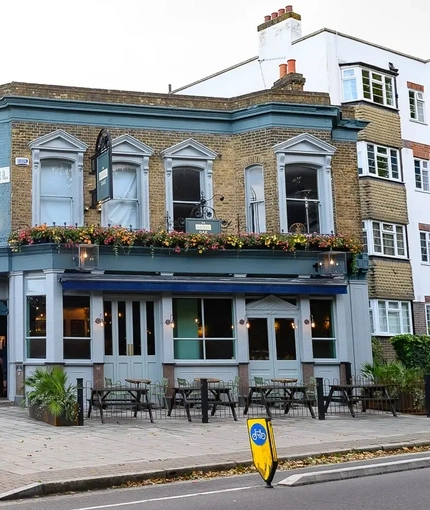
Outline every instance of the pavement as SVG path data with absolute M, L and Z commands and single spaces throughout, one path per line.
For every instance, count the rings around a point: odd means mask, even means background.
M 237 422 L 227 415 L 210 417 L 207 425 L 196 419 L 190 424 L 184 417 L 156 419 L 151 425 L 146 412 L 137 418 L 108 418 L 103 425 L 96 413 L 81 427 L 54 427 L 29 418 L 26 409 L 14 406 L 0 406 L 0 500 L 19 498 L 52 493 L 110 487 L 130 481 L 151 478 L 169 478 L 196 470 L 215 471 L 252 463 L 245 417 L 240 416 Z M 354 417 L 344 415 L 328 416 L 322 421 L 305 416 L 274 418 L 273 427 L 279 460 L 292 459 L 353 450 L 391 450 L 404 446 L 417 446 L 430 445 L 430 419 L 424 416 L 377 414 L 368 414 Z

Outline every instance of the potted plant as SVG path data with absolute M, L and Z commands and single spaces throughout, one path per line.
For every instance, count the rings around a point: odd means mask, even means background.
M 24 382 L 25 386 L 29 388 L 25 393 L 27 402 L 29 409 L 29 416 L 55 426 L 62 426 L 77 425 L 78 411 L 78 406 L 76 397 L 77 391 L 76 387 L 68 383 L 66 375 L 61 367 L 55 366 L 48 370 L 43 368 L 36 368 L 32 374 L 26 378 Z
M 373 383 L 384 385 L 388 387 L 391 397 L 397 397 L 397 411 L 406 413 L 421 414 L 425 414 L 423 372 L 420 368 L 414 367 L 407 367 L 400 361 L 385 362 L 375 361 L 372 363 L 363 364 L 362 375 L 370 379 Z M 388 408 L 383 410 L 390 410 Z

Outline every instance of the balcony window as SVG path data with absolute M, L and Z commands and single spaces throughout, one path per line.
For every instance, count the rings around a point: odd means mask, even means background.
M 398 149 L 373 144 L 364 142 L 357 143 L 359 175 L 367 175 L 397 181 L 401 180 L 399 153 Z
M 374 333 L 377 335 L 394 335 L 408 333 L 412 333 L 411 309 L 409 302 L 402 301 L 380 300 L 371 300 L 371 307 L 373 311 L 374 329 Z
M 364 230 L 367 234 L 367 245 L 370 255 L 379 255 L 392 257 L 405 258 L 407 257 L 406 241 L 406 230 L 405 226 L 396 224 L 366 220 L 364 223 Z
M 390 107 L 395 107 L 394 94 L 394 77 L 382 72 L 356 66 L 358 67 L 343 68 L 341 72 L 342 73 L 343 95 L 343 101 L 348 102 L 360 100 L 365 100 L 377 104 Z

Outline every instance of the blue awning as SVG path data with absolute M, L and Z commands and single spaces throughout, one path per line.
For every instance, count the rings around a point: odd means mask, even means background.
M 64 290 L 116 292 L 145 293 L 163 292 L 223 294 L 230 293 L 263 294 L 291 294 L 328 295 L 347 294 L 347 283 L 343 280 L 300 278 L 285 279 L 240 277 L 199 277 L 160 276 L 98 275 L 64 274 L 59 276 Z

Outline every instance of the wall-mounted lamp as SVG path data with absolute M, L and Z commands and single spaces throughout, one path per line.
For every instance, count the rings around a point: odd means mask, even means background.
M 95 321 L 95 324 L 102 326 L 104 326 L 104 321 L 103 316 L 101 313 L 100 316 L 95 318 L 94 323 Z
M 74 257 L 75 264 L 78 269 L 86 271 L 90 271 L 95 269 L 98 267 L 99 255 L 99 246 L 91 244 L 81 244 L 77 246 L 77 256 Z
M 313 317 L 311 314 L 310 318 L 311 328 L 315 328 L 315 322 Z
M 250 325 L 249 321 L 245 318 L 244 319 L 240 319 L 239 322 L 240 325 L 246 325 L 246 326 L 249 330 Z
M 316 269 L 321 276 L 332 277 L 339 276 L 343 276 L 347 274 L 347 270 L 346 253 L 344 252 L 328 251 L 330 252 L 324 252 L 318 253 L 318 261 Z
M 165 320 L 165 324 L 169 326 L 169 325 L 173 328 L 175 327 L 174 320 L 173 321 L 173 317 L 171 314 L 170 318 L 169 318 Z

